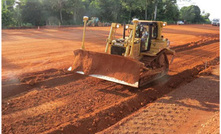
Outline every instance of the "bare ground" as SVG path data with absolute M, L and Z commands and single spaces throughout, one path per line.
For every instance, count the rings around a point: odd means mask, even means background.
M 2 30 L 2 94 L 3 98 L 2 103 L 2 133 L 93 133 L 98 132 L 114 124 L 123 118 L 138 110 L 140 108 L 154 101 L 177 88 L 182 86 L 196 78 L 199 73 L 207 67 L 219 64 L 219 31 L 217 27 L 213 27 L 209 25 L 195 25 L 175 26 L 167 26 L 163 32 L 165 37 L 171 41 L 171 46 L 177 53 L 168 75 L 146 86 L 139 89 L 129 87 L 102 80 L 71 73 L 69 73 L 65 70 L 72 64 L 72 51 L 79 48 L 81 44 L 81 40 L 82 28 L 67 28 L 31 30 Z M 108 27 L 102 27 L 98 28 L 90 27 L 87 32 L 86 45 L 87 50 L 102 52 L 105 47 L 105 41 L 107 37 L 109 29 Z
M 209 76 L 202 76 L 187 84 L 183 86 L 176 89 L 170 93 L 159 99 L 153 103 L 147 105 L 131 115 L 107 129 L 99 133 L 108 133 L 106 134 L 115 133 L 113 134 L 122 133 L 138 133 L 142 134 L 153 133 L 167 133 L 165 134 L 178 133 L 200 134 L 204 133 L 215 134 L 219 133 L 219 66 L 214 67 L 216 68 L 211 69 L 207 69 L 202 75 L 209 74 L 213 74 Z

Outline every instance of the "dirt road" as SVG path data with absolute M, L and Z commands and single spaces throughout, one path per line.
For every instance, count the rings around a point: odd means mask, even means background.
M 3 30 L 2 35 L 2 93 L 3 97 L 2 108 L 2 133 L 94 133 L 103 130 L 147 104 L 192 80 L 197 76 L 199 72 L 210 66 L 219 64 L 219 28 L 208 25 L 192 25 L 174 26 L 168 26 L 163 30 L 164 36 L 171 41 L 171 46 L 177 53 L 168 75 L 157 81 L 139 89 L 129 87 L 109 82 L 102 80 L 66 72 L 66 70 L 72 63 L 72 51 L 80 47 L 81 41 L 82 28 L 67 28 L 31 30 Z M 105 47 L 105 41 L 108 35 L 109 27 L 89 27 L 87 32 L 86 43 L 86 49 L 102 52 Z

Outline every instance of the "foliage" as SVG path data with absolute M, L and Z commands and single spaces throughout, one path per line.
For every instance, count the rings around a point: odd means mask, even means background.
M 2 23 L 3 27 L 26 26 L 59 25 L 76 25 L 82 24 L 82 17 L 86 15 L 90 17 L 98 17 L 101 22 L 112 22 L 129 23 L 134 18 L 150 20 L 153 20 L 155 15 L 155 9 L 157 9 L 156 20 L 166 21 L 170 23 L 174 23 L 178 20 L 181 19 L 185 20 L 190 23 L 198 23 L 202 22 L 205 23 L 209 23 L 209 14 L 205 12 L 202 16 L 198 6 L 194 6 L 184 7 L 179 11 L 176 3 L 178 0 L 2 0 Z
M 2 27 L 6 27 L 12 25 L 13 23 L 12 17 L 12 13 L 6 8 L 5 8 L 3 9 L 2 10 Z
M 176 4 L 176 0 L 164 0 L 160 2 L 159 5 L 160 7 L 158 11 L 158 16 L 157 20 L 160 20 L 172 22 L 176 22 L 179 18 L 179 10 Z
M 203 19 L 200 13 L 201 13 L 200 8 L 198 6 L 192 5 L 187 7 L 182 7 L 180 11 L 181 18 L 187 22 L 190 23 L 199 23 L 203 21 Z
M 210 13 L 206 13 L 203 15 L 202 16 L 203 21 L 201 22 L 209 24 L 212 22 L 209 20 Z
M 15 21 L 13 17 L 13 6 L 15 1 L 13 0 L 6 0 L 8 1 L 4 0 L 6 1 L 2 1 L 2 26 L 3 28 L 6 27 L 15 25 Z
M 42 12 L 43 8 L 42 10 L 42 5 L 39 0 L 30 0 L 32 1 L 27 1 L 27 2 L 24 6 L 22 12 L 22 21 L 25 23 L 30 23 L 36 26 L 40 26 L 45 24 L 44 20 L 43 17 L 44 19 L 44 14 Z

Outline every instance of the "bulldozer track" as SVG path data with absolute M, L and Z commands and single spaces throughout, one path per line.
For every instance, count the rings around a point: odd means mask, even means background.
M 72 74 L 66 73 L 64 69 L 59 70 L 59 69 L 50 70 L 44 73 L 28 73 L 22 76 L 22 81 L 3 81 L 2 122 L 2 133 L 17 133 L 21 132 L 26 133 L 95 133 L 107 128 L 147 104 L 150 103 L 172 91 L 176 88 L 196 78 L 199 73 L 205 69 L 211 66 L 219 64 L 219 46 L 218 39 L 212 38 L 207 40 L 201 41 L 196 44 L 190 43 L 174 46 L 173 49 L 177 50 L 176 56 L 173 63 L 170 67 L 169 74 L 149 84 L 137 89 L 106 81 L 77 74 Z M 37 80 L 31 83 L 30 80 Z M 12 92 L 16 92 L 13 95 Z
M 154 57 L 144 56 L 141 60 L 142 64 L 143 62 L 148 69 L 149 67 L 149 70 L 144 69 L 141 71 L 139 83 L 140 87 L 141 87 L 149 83 L 153 82 L 153 81 L 162 77 L 167 74 L 169 66 L 169 64 L 167 56 L 164 51 L 161 51 L 158 55 Z

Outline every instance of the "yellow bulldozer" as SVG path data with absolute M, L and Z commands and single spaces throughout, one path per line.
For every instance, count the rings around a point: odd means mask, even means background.
M 140 87 L 157 79 L 167 74 L 169 67 L 169 63 L 167 55 L 172 55 L 171 64 L 176 51 L 170 50 L 170 43 L 168 39 L 163 38 L 162 33 L 162 28 L 167 25 L 166 22 L 158 21 L 152 21 L 133 19 L 132 24 L 123 25 L 123 32 L 123 37 L 118 39 L 115 38 L 116 30 L 122 25 L 118 23 L 112 23 L 109 35 L 107 39 L 106 47 L 104 53 L 94 52 L 85 50 L 84 44 L 86 24 L 88 17 L 84 17 L 84 26 L 83 35 L 82 48 L 74 51 L 74 64 L 67 70 L 72 71 L 77 73 L 86 75 L 129 86 L 136 87 Z

